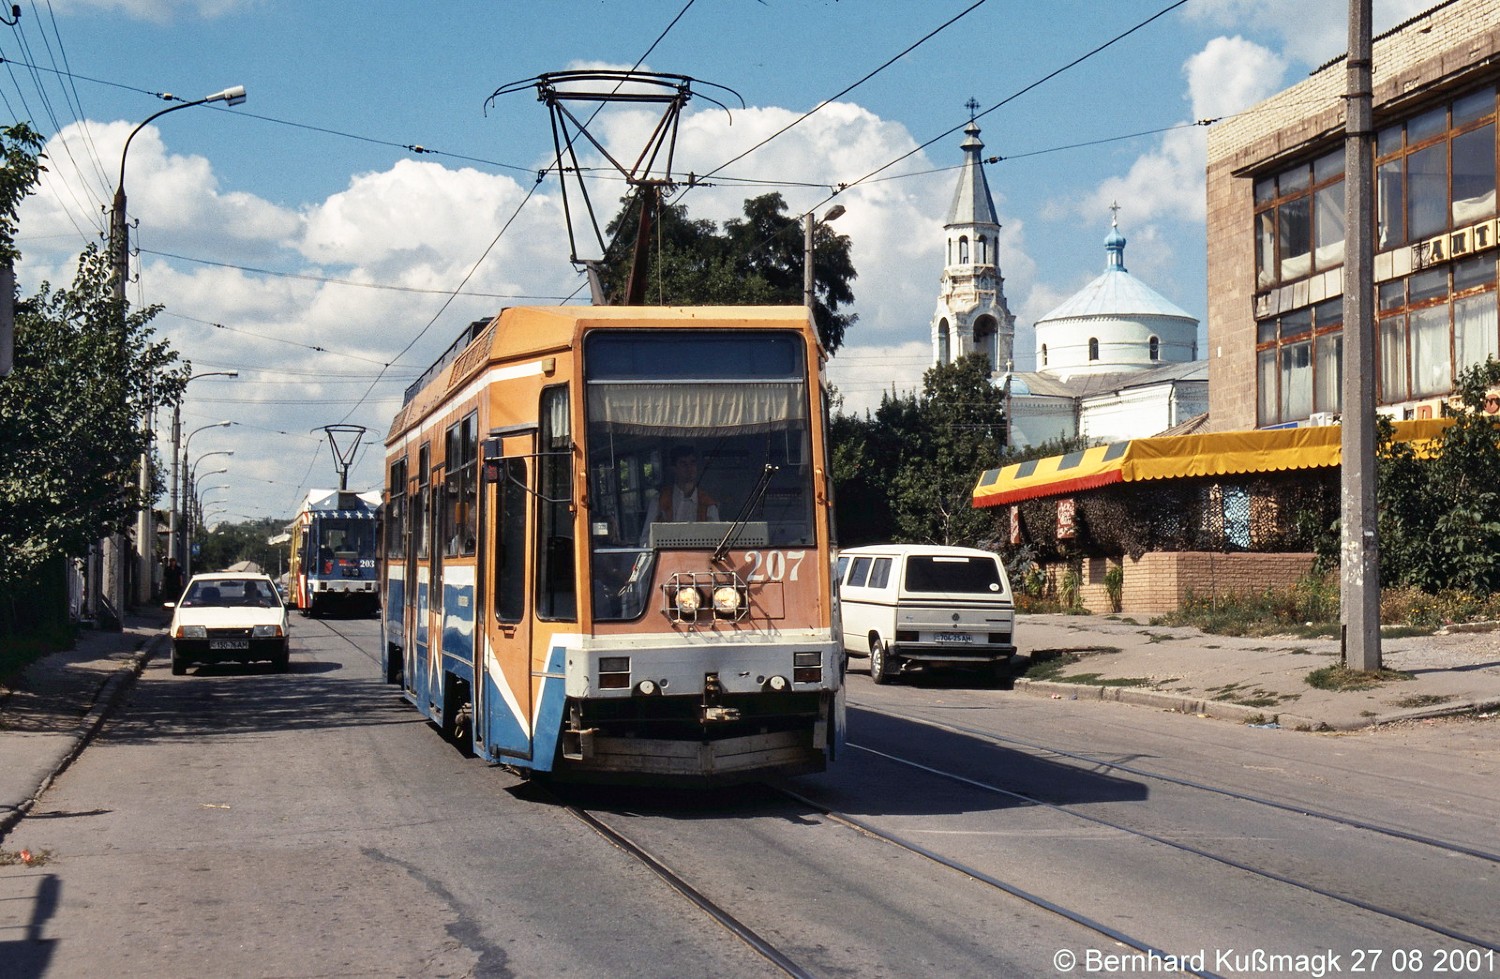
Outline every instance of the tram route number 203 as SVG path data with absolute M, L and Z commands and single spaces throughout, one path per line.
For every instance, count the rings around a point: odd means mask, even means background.
M 774 550 L 762 552 L 757 550 L 746 551 L 746 559 L 751 564 L 745 578 L 747 582 L 773 581 L 798 581 L 800 566 L 806 556 L 806 551 L 786 551 Z

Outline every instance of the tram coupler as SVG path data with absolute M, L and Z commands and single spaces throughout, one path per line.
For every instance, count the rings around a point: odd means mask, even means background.
M 703 703 L 700 707 L 700 722 L 704 724 L 730 722 L 740 720 L 741 712 L 739 708 L 721 706 L 718 701 L 722 691 L 722 687 L 717 673 L 705 674 Z
M 597 727 L 583 730 L 567 729 L 562 732 L 562 754 L 564 758 L 577 761 L 583 761 L 592 760 L 594 753 L 594 737 L 598 731 Z

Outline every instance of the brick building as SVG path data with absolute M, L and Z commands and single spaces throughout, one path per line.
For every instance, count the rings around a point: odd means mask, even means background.
M 1496 90 L 1500 75 L 1500 0 L 1448 0 L 1378 36 L 1373 41 L 1373 97 L 1376 132 L 1376 384 L 1378 409 L 1399 419 L 1433 417 L 1464 366 L 1500 356 L 1500 327 L 1496 311 L 1496 261 L 1500 254 L 1496 220 Z M 1219 431 L 1322 423 L 1341 411 L 1344 224 L 1344 126 L 1345 62 L 1339 57 L 1300 83 L 1210 129 L 1207 168 L 1208 374 L 1211 430 Z

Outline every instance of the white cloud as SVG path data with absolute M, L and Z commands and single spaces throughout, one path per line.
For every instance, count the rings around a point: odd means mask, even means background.
M 50 7 L 57 14 L 87 15 L 92 12 L 116 13 L 138 20 L 162 24 L 187 17 L 213 19 L 262 6 L 264 0 L 50 0 Z
M 1183 68 L 1188 84 L 1194 119 L 1219 118 L 1237 113 L 1281 90 L 1286 69 L 1285 59 L 1261 45 L 1237 36 L 1214 38 L 1198 53 L 1188 59 Z
M 1306 0 L 1199 0 L 1183 9 L 1187 17 L 1230 30 L 1251 31 L 1276 38 L 1287 58 L 1309 66 L 1319 65 L 1343 54 L 1348 46 L 1347 4 L 1340 2 L 1317 3 Z M 1378 34 L 1434 5 L 1432 0 L 1374 0 L 1372 15 L 1373 32 Z

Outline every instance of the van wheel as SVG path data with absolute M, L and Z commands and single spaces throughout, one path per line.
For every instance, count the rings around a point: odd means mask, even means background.
M 869 664 L 871 680 L 876 684 L 882 685 L 891 683 L 895 678 L 897 671 L 896 663 L 892 662 L 885 644 L 879 637 L 874 637 L 870 643 Z

